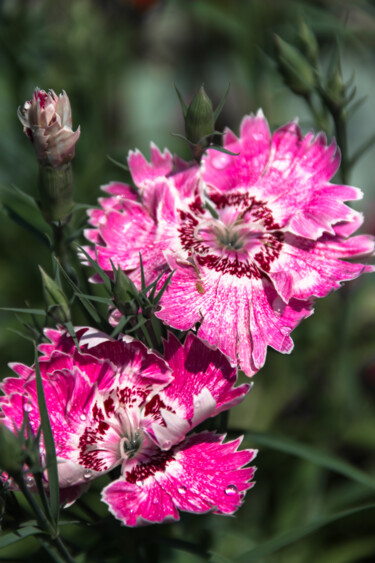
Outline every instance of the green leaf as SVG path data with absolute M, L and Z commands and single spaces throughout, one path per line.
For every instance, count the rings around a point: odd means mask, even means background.
M 34 226 L 24 217 L 20 213 L 13 209 L 7 204 L 3 203 L 3 207 L 6 213 L 9 217 L 11 219 L 17 224 L 32 234 L 37 239 L 41 242 L 49 249 L 51 248 L 50 240 L 46 235 Z
M 45 316 L 46 314 L 45 310 L 41 309 L 23 308 L 10 308 L 2 307 L 0 310 L 13 312 L 18 313 L 24 313 L 34 315 L 41 315 Z
M 108 155 L 106 155 L 109 161 L 116 165 L 118 167 L 122 169 L 127 172 L 129 172 L 129 167 L 126 165 L 114 159 Z
M 375 504 L 366 504 L 330 515 L 325 515 L 312 521 L 287 532 L 281 534 L 253 548 L 242 554 L 234 560 L 237 563 L 244 563 L 259 562 L 260 558 L 270 555 L 289 545 L 293 544 L 304 537 L 313 533 L 323 527 L 343 518 L 371 509 L 375 509 Z
M 131 317 L 127 317 L 123 316 L 118 324 L 111 333 L 111 338 L 116 338 L 118 335 L 126 325 L 130 318 Z
M 183 98 L 176 85 L 175 83 L 174 86 L 174 87 L 176 91 L 181 107 L 182 112 L 185 119 L 187 112 L 188 108 Z
M 85 295 L 81 293 L 79 288 L 73 281 L 64 269 L 56 257 L 54 257 L 55 261 L 58 265 L 60 270 L 68 284 L 70 285 L 74 292 L 74 294 L 80 301 L 86 310 L 96 323 L 100 323 L 101 320 L 94 306 L 90 302 Z
M 219 104 L 214 113 L 214 120 L 216 123 L 216 121 L 220 114 L 224 105 L 230 89 L 230 83 L 229 83 L 226 91 L 222 99 Z
M 75 295 L 78 297 L 84 298 L 90 301 L 92 301 L 102 303 L 108 305 L 113 305 L 113 301 L 111 298 L 91 295 L 75 292 Z
M 60 505 L 59 484 L 58 477 L 56 453 L 53 434 L 52 431 L 46 403 L 44 392 L 42 379 L 39 366 L 38 350 L 35 347 L 35 369 L 38 403 L 45 448 L 48 473 L 49 495 L 51 513 L 56 527 L 58 525 Z
M 140 251 L 139 254 L 140 263 L 141 273 L 141 287 L 142 291 L 145 291 L 146 289 L 145 279 L 143 263 L 142 257 Z
M 156 297 L 154 301 L 154 305 L 158 305 L 159 302 L 169 283 L 172 276 L 173 276 L 174 272 L 174 269 L 168 276 L 165 281 L 162 287 Z
M 246 438 L 253 443 L 293 455 L 312 462 L 320 466 L 338 473 L 363 485 L 370 488 L 375 489 L 375 479 L 364 472 L 358 469 L 345 461 L 320 451 L 314 448 L 289 439 L 258 432 L 245 431 Z
M 27 537 L 44 533 L 43 531 L 36 527 L 32 526 L 23 527 L 15 532 L 7 533 L 3 535 L 0 535 L 0 549 L 4 548 L 17 542 L 22 540 Z
M 71 321 L 69 321 L 64 324 L 64 325 L 68 331 L 74 342 L 74 343 L 78 350 L 80 350 L 79 342 L 78 341 L 74 327 Z
M 98 275 L 100 276 L 103 281 L 105 287 L 109 294 L 111 294 L 112 282 L 111 278 L 108 275 L 89 255 L 84 249 L 84 248 L 78 245 L 77 244 L 77 249 L 86 257 L 90 264 Z
M 223 147 L 219 145 L 210 145 L 206 148 L 208 149 L 215 150 L 219 152 L 220 152 L 234 156 L 237 156 L 241 154 L 239 153 L 235 153 L 226 149 Z

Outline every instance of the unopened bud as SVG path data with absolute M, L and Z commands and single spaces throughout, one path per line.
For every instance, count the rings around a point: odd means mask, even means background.
M 346 102 L 346 87 L 342 77 L 341 67 L 340 62 L 338 56 L 331 69 L 330 75 L 328 79 L 325 91 L 325 100 L 327 104 L 331 111 L 336 111 L 341 109 L 345 106 Z
M 316 37 L 303 19 L 301 19 L 299 23 L 298 35 L 301 47 L 301 50 L 309 62 L 315 67 L 317 64 L 319 49 L 318 43 Z
M 64 324 L 70 320 L 70 311 L 68 302 L 62 290 L 52 278 L 45 273 L 43 269 L 39 266 L 42 278 L 44 296 L 47 307 L 47 312 L 55 322 Z
M 280 38 L 279 36 L 275 35 L 276 46 L 277 50 L 276 55 L 280 72 L 282 75 L 287 86 L 295 93 L 299 95 L 308 95 L 313 91 L 315 84 L 315 76 L 314 71 L 309 62 L 297 49 Z
M 30 101 L 26 102 L 22 109 L 18 108 L 18 115 L 26 134 L 32 141 L 40 167 L 40 204 L 44 217 L 49 223 L 56 222 L 63 223 L 68 221 L 74 205 L 73 198 L 73 183 L 71 163 L 75 155 L 75 145 L 80 135 L 80 127 L 74 132 L 72 128 L 72 116 L 69 98 L 65 92 L 57 96 L 53 90 L 46 92 L 36 88 Z
M 72 116 L 69 98 L 65 92 L 57 96 L 53 90 L 47 92 L 36 88 L 30 101 L 25 102 L 23 108 L 18 108 L 18 116 L 24 127 L 24 131 L 33 144 L 38 161 L 43 165 L 47 164 L 55 168 L 72 160 L 75 155 L 75 145 L 80 135 L 80 127 L 73 133 L 72 124 Z
M 14 433 L 10 430 L 2 423 L 0 423 L 0 472 L 3 471 L 11 476 L 15 476 L 21 474 L 23 467 L 25 457 L 25 453 L 22 445 L 23 441 L 20 436 Z
M 119 267 L 115 272 L 115 280 L 113 286 L 113 293 L 115 305 L 123 315 L 127 316 L 132 315 L 132 316 L 137 314 L 140 306 L 137 304 L 136 297 L 138 293 L 136 286 L 134 284 Z
M 207 146 L 209 142 L 209 138 L 214 132 L 214 112 L 212 103 L 210 99 L 207 95 L 202 85 L 188 107 L 185 117 L 185 131 L 187 139 L 194 144 L 198 143 Z

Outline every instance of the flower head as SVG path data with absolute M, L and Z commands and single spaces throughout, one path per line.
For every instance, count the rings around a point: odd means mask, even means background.
M 130 152 L 128 160 L 129 166 L 137 191 L 127 185 L 117 182 L 110 183 L 102 188 L 111 196 L 100 199 L 101 208 L 89 210 L 90 224 L 96 228 L 84 231 L 87 239 L 96 244 L 94 252 L 92 248 L 86 249 L 91 255 L 108 274 L 112 275 L 112 263 L 119 266 L 133 281 L 139 288 L 141 287 L 140 252 L 142 256 L 146 285 L 152 283 L 164 271 L 170 270 L 164 253 L 178 244 L 179 233 L 175 231 L 179 220 L 177 212 L 178 202 L 188 202 L 193 204 L 200 191 L 199 166 L 172 156 L 167 149 L 162 154 L 156 146 L 151 144 L 151 160 L 149 164 L 139 151 Z M 93 281 L 101 281 L 100 276 L 94 276 Z
M 183 347 L 171 334 L 165 344 L 165 359 L 149 350 L 141 343 L 126 337 L 116 341 L 92 329 L 85 328 L 76 330 L 79 350 L 68 333 L 49 329 L 46 333 L 52 342 L 39 346 L 42 354 L 39 362 L 49 414 L 57 451 L 59 479 L 62 487 L 81 485 L 117 467 L 121 475 L 103 490 L 102 497 L 113 514 L 129 526 L 178 518 L 178 509 L 193 512 L 233 513 L 239 506 L 246 490 L 252 486 L 253 467 L 243 468 L 256 454 L 252 450 L 237 451 L 240 440 L 223 443 L 223 437 L 209 431 L 185 437 L 187 433 L 202 421 L 240 402 L 249 389 L 248 384 L 235 387 L 236 373 L 225 356 L 207 345 L 193 334 L 189 334 Z M 3 380 L 2 387 L 5 396 L 0 398 L 1 416 L 0 421 L 13 431 L 21 426 L 24 413 L 28 412 L 32 428 L 36 431 L 40 423 L 37 401 L 34 368 L 15 363 L 12 368 L 19 376 Z
M 111 198 L 101 201 L 102 209 L 91 213 L 91 221 L 95 229 L 88 232 L 88 238 L 94 242 L 99 264 L 103 266 L 111 259 L 123 268 L 136 283 L 139 279 L 138 252 L 145 256 L 144 265 L 149 281 L 156 278 L 156 265 L 167 264 L 174 273 L 161 301 L 161 310 L 156 314 L 166 323 L 181 330 L 187 330 L 199 324 L 198 335 L 225 353 L 250 376 L 264 365 L 268 344 L 280 352 L 291 352 L 293 345 L 290 334 L 300 321 L 312 313 L 314 297 L 322 297 L 340 286 L 342 281 L 354 279 L 362 273 L 373 271 L 373 266 L 342 260 L 372 255 L 374 248 L 374 238 L 366 235 L 350 237 L 362 222 L 362 215 L 345 205 L 343 201 L 359 199 L 363 193 L 357 188 L 329 183 L 339 165 L 340 157 L 334 143 L 327 145 L 324 134 L 303 136 L 296 123 L 289 123 L 271 135 L 263 113 L 243 118 L 239 139 L 229 129 L 224 136 L 224 147 L 237 155 L 224 154 L 210 149 L 201 162 L 200 172 L 203 184 L 196 181 L 195 190 L 175 190 L 160 167 L 159 177 L 149 175 L 138 198 L 131 199 L 125 193 L 120 207 L 115 207 Z M 140 155 L 131 155 L 130 161 L 133 177 L 143 176 L 146 166 Z M 132 250 L 132 240 L 141 240 L 141 244 Z
M 46 92 L 36 88 L 30 101 L 26 101 L 23 107 L 18 109 L 18 116 L 24 127 L 25 132 L 32 142 L 34 146 L 37 158 L 41 164 L 48 164 L 55 168 L 73 160 L 75 153 L 75 145 L 79 138 L 80 134 L 80 127 L 73 133 L 72 126 L 72 116 L 69 98 L 65 92 L 57 96 L 53 90 Z

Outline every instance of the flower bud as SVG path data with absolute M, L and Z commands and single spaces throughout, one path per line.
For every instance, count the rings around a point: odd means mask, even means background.
M 30 101 L 25 102 L 23 108 L 18 108 L 18 116 L 24 127 L 24 131 L 33 144 L 38 161 L 43 165 L 47 164 L 55 168 L 71 161 L 75 155 L 75 145 L 80 135 L 80 127 L 73 133 L 72 126 L 72 116 L 69 98 L 65 92 L 57 96 L 53 90 L 47 92 L 36 88 Z
M 319 49 L 318 43 L 316 37 L 303 19 L 301 19 L 299 23 L 298 36 L 300 43 L 302 52 L 310 63 L 315 67 L 317 64 Z
M 343 80 L 340 62 L 338 55 L 334 62 L 331 66 L 330 73 L 326 86 L 325 91 L 325 101 L 330 110 L 330 111 L 334 112 L 342 109 L 346 105 L 347 99 L 347 87 Z
M 4 471 L 11 476 L 13 476 L 21 474 L 25 457 L 25 453 L 23 447 L 23 441 L 20 436 L 14 433 L 5 426 L 4 424 L 0 423 L 0 472 Z
M 134 284 L 119 267 L 115 272 L 115 280 L 113 286 L 113 291 L 114 301 L 116 306 L 122 314 L 126 316 L 130 315 L 132 316 L 138 314 L 139 306 L 137 303 L 136 297 L 138 293 L 136 286 Z
M 275 35 L 276 47 L 277 51 L 276 56 L 280 72 L 282 75 L 286 84 L 295 94 L 304 96 L 308 95 L 313 91 L 315 84 L 315 76 L 314 71 L 309 62 L 297 49 L 280 38 L 279 36 Z
M 207 95 L 202 85 L 187 109 L 185 117 L 185 131 L 187 139 L 192 143 L 207 146 L 209 142 L 209 138 L 214 132 L 214 112 L 212 103 L 210 99 Z
M 45 273 L 43 269 L 39 266 L 42 278 L 44 296 L 47 307 L 47 312 L 55 322 L 64 324 L 70 320 L 70 311 L 68 302 L 63 292 L 54 280 Z

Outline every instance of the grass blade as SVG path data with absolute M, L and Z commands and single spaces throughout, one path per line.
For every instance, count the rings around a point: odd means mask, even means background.
M 51 513 L 54 520 L 53 524 L 57 527 L 59 518 L 60 503 L 59 486 L 56 453 L 53 435 L 47 408 L 44 392 L 42 379 L 39 365 L 39 361 L 37 349 L 35 347 L 35 368 L 37 392 L 39 410 L 46 454 L 46 459 L 48 472 L 49 494 L 49 498 Z
M 375 504 L 366 504 L 330 515 L 325 515 L 318 518 L 309 523 L 305 524 L 287 532 L 281 534 L 257 546 L 237 557 L 234 561 L 236 563 L 245 563 L 258 562 L 263 557 L 268 556 L 292 544 L 306 536 L 313 533 L 323 527 L 343 518 L 371 509 L 375 509 Z
M 340 474 L 367 487 L 375 489 L 375 478 L 358 469 L 345 461 L 320 451 L 314 448 L 286 438 L 270 435 L 266 433 L 245 431 L 246 438 L 253 443 L 296 456 L 316 464 L 320 466 Z

